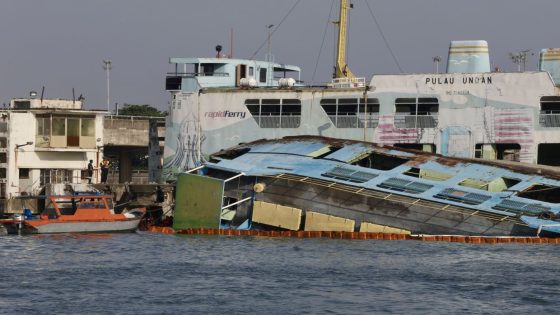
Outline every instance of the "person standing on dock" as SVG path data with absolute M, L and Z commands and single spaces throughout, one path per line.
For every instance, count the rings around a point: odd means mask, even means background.
M 93 160 L 89 160 L 89 164 L 87 166 L 88 177 L 89 183 L 90 184 L 92 183 L 93 171 L 94 169 L 93 164 Z
M 109 160 L 105 159 L 104 158 L 100 165 L 101 169 L 101 183 L 107 183 L 107 181 L 109 170 L 110 164 Z

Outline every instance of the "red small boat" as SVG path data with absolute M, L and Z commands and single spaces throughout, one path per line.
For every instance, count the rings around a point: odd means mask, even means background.
M 58 195 L 46 197 L 45 208 L 40 215 L 22 215 L 16 214 L 12 218 L 0 220 L 0 222 L 6 229 L 9 234 L 62 233 L 107 232 L 118 232 L 135 231 L 138 227 L 140 221 L 146 212 L 146 208 L 137 208 L 119 213 L 115 213 L 111 195 L 87 194 L 73 194 L 71 195 Z

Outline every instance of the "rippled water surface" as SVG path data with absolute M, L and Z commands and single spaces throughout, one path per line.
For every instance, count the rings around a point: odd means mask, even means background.
M 248 237 L 159 235 L 141 232 L 136 234 L 17 236 L 0 237 L 2 272 L 0 280 L 0 314 L 240 314 L 442 314 L 479 313 L 496 314 L 557 313 L 560 306 L 560 265 L 558 244 L 510 244 L 484 245 L 437 242 L 274 238 Z

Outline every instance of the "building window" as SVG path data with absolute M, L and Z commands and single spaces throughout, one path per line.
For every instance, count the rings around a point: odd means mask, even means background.
M 248 77 L 253 77 L 254 75 L 254 67 L 249 67 L 248 73 Z
M 267 70 L 266 68 L 262 68 L 260 69 L 259 78 L 259 82 L 264 83 L 268 82 L 267 81 Z
M 19 179 L 29 179 L 29 177 L 30 169 L 26 168 L 20 168 L 19 171 Z
M 53 117 L 52 120 L 52 135 L 55 136 L 65 136 L 66 134 L 66 119 L 63 117 Z
M 379 120 L 379 100 L 376 98 L 342 98 L 338 99 L 321 99 L 321 106 L 333 124 L 338 128 L 373 128 L 377 127 Z
M 81 120 L 81 136 L 89 136 L 94 137 L 95 135 L 95 119 L 83 118 Z
M 43 185 L 51 183 L 73 183 L 72 170 L 66 169 L 40 169 L 40 185 Z
M 437 127 L 438 121 L 439 102 L 437 98 L 397 98 L 395 101 L 395 115 L 394 122 L 396 128 L 433 128 Z
M 540 101 L 540 105 L 541 107 L 539 119 L 539 124 L 544 127 L 560 127 L 560 96 L 543 96 Z
M 60 115 L 54 116 L 48 115 L 36 115 L 37 126 L 36 131 L 36 139 L 35 143 L 36 147 L 68 147 L 95 148 L 95 116 L 84 116 L 70 115 L 66 116 Z
M 247 99 L 244 103 L 258 125 L 262 128 L 297 128 L 300 126 L 301 118 L 301 101 L 298 99 Z

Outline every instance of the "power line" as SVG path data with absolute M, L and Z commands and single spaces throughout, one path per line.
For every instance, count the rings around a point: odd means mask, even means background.
M 329 25 L 331 22 L 332 11 L 333 9 L 335 0 L 332 0 L 328 18 L 325 27 L 321 44 L 317 58 L 311 81 L 313 83 L 315 77 L 323 47 L 325 42 L 327 32 Z
M 288 12 L 277 25 L 272 31 L 269 36 L 273 35 L 276 31 L 282 24 L 295 8 L 299 3 L 302 0 L 298 0 L 292 7 Z M 253 59 L 268 41 L 268 37 L 258 48 L 249 59 Z
M 367 0 L 364 0 L 373 19 L 374 23 L 375 23 L 384 42 L 392 57 L 400 72 L 400 73 L 404 73 L 398 61 L 389 44 L 374 14 L 372 9 L 369 4 Z

